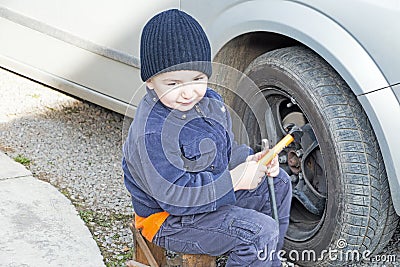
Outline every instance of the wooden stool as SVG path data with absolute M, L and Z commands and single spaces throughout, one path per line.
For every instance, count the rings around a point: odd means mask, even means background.
M 130 228 L 133 234 L 135 252 L 134 255 L 134 259 L 129 261 L 126 263 L 128 267 L 149 267 L 147 266 L 156 267 L 216 267 L 216 257 L 211 256 L 207 255 L 198 255 L 169 252 L 162 248 L 144 239 L 140 232 L 134 227 L 134 221 L 130 223 Z

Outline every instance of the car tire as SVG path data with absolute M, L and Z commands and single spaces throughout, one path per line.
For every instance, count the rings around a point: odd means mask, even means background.
M 356 97 L 346 83 L 330 65 L 310 49 L 300 46 L 295 46 L 270 51 L 256 58 L 244 72 L 257 86 L 269 105 L 268 114 L 265 114 L 266 126 L 260 126 L 256 119 L 257 108 L 245 103 L 238 97 L 233 100 L 233 108 L 238 114 L 247 130 L 251 146 L 256 148 L 263 136 L 275 143 L 285 135 L 285 127 L 295 124 L 302 127 L 306 141 L 288 146 L 279 156 L 280 164 L 291 176 L 294 191 L 289 229 L 285 241 L 285 252 L 284 257 L 303 266 L 340 266 L 351 260 L 361 260 L 363 256 L 380 252 L 390 240 L 397 226 L 398 218 L 393 207 L 387 178 L 382 157 L 377 140 L 367 117 Z M 336 256 L 328 255 L 328 251 L 337 251 Z

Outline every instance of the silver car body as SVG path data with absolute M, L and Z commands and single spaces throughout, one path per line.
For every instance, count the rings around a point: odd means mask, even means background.
M 253 1 L 233 0 L 204 1 L 184 0 L 159 0 L 137 1 L 120 0 L 112 2 L 100 1 L 56 1 L 46 0 L 30 1 L 16 0 L 12 1 L 0 0 L 0 66 L 34 79 L 71 94 L 122 113 L 133 110 L 144 93 L 143 83 L 140 79 L 139 38 L 142 27 L 149 18 L 160 11 L 170 8 L 180 8 L 197 18 L 204 27 L 210 39 L 214 56 L 227 47 L 238 37 L 254 33 L 274 33 L 309 47 L 322 57 L 343 77 L 359 100 L 368 116 L 377 137 L 383 156 L 395 209 L 400 215 L 400 138 L 396 136 L 400 131 L 400 55 L 398 51 L 400 44 L 400 28 L 395 26 L 400 13 L 400 3 L 395 0 L 318 1 L 314 0 L 257 0 Z

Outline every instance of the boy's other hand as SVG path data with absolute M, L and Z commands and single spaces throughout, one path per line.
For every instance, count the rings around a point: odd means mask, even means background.
M 234 191 L 241 190 L 248 190 L 255 189 L 262 180 L 262 179 L 266 174 L 268 170 L 268 167 L 257 163 L 257 161 L 246 161 L 230 171 L 231 174 Z

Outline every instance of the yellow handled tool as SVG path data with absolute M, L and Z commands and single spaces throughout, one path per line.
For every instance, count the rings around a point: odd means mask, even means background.
M 267 165 L 287 146 L 295 140 L 299 143 L 303 133 L 299 127 L 293 126 L 287 135 L 282 139 L 271 149 L 257 162 L 260 164 Z M 268 177 L 268 186 L 272 216 L 272 217 L 279 225 L 279 220 L 277 207 L 275 195 L 274 185 L 274 181 L 272 177 Z M 263 149 L 268 149 L 268 140 L 263 139 Z
M 284 138 L 279 141 L 273 148 L 268 151 L 268 153 L 263 156 L 258 162 L 259 164 L 268 165 L 275 157 L 277 155 L 287 146 L 292 142 L 294 141 L 294 137 L 290 134 L 287 134 Z
M 268 165 L 275 157 L 277 155 L 287 146 L 296 139 L 296 142 L 300 142 L 301 138 L 303 134 L 302 129 L 296 126 L 293 126 L 287 135 L 277 143 L 274 147 L 269 150 L 267 154 L 262 157 L 258 162 L 259 164 Z

